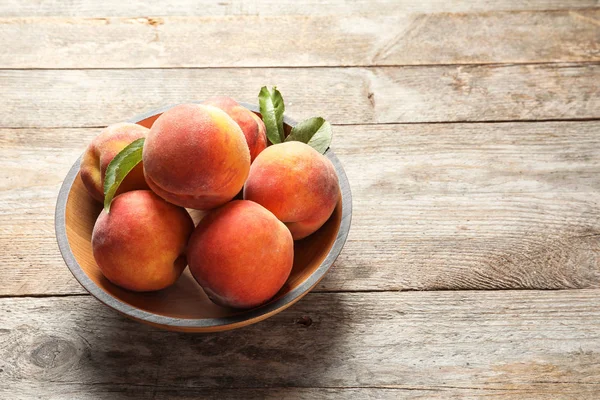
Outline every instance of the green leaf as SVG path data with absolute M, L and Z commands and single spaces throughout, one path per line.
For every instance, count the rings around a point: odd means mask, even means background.
M 285 135 L 283 125 L 283 116 L 285 109 L 283 98 L 280 92 L 274 87 L 270 91 L 266 86 L 262 87 L 258 96 L 261 115 L 266 128 L 266 133 L 269 140 L 273 145 L 284 141 Z
M 299 141 L 309 145 L 322 154 L 329 148 L 332 138 L 332 129 L 330 124 L 324 119 L 320 117 L 313 117 L 299 123 L 293 127 L 289 136 L 285 140 L 286 142 L 291 141 Z
M 118 188 L 129 172 L 141 162 L 142 158 L 142 152 L 145 139 L 141 138 L 134 141 L 124 148 L 112 159 L 107 168 L 105 176 L 104 187 L 104 193 L 105 197 L 104 202 L 104 209 L 109 212 L 112 200 Z

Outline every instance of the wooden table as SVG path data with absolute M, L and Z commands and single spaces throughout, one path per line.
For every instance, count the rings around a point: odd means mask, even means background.
M 3 0 L 0 4 L 0 393 L 1 399 L 283 399 L 509 398 L 598 399 L 600 395 L 600 10 L 598 0 L 465 1 L 417 0 L 340 1 L 250 0 L 148 2 L 115 0 Z M 345 249 L 325 280 L 299 303 L 269 320 L 237 331 L 202 335 L 170 333 L 129 321 L 88 296 L 65 267 L 55 242 L 53 219 L 57 192 L 66 172 L 100 128 L 163 105 L 223 94 L 254 104 L 261 85 L 277 85 L 285 97 L 288 114 L 299 119 L 321 114 L 334 124 L 334 150 L 347 170 L 354 197 L 353 225 Z

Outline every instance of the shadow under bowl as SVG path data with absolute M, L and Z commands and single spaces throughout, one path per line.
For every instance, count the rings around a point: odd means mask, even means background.
M 340 253 L 349 232 L 352 211 L 351 194 L 348 181 L 340 162 L 332 151 L 328 150 L 325 156 L 331 160 L 338 176 L 342 195 L 331 217 L 318 231 L 306 238 L 294 243 L 294 262 L 292 271 L 284 286 L 268 303 L 253 309 L 241 310 L 219 306 L 210 301 L 202 289 L 196 282 L 187 268 L 175 284 L 161 291 L 141 293 L 128 291 L 113 284 L 103 276 L 93 257 L 91 239 L 94 224 L 102 208 L 101 204 L 89 196 L 82 182 L 79 169 L 80 159 L 76 161 L 65 178 L 59 193 L 55 216 L 55 227 L 58 244 L 66 264 L 74 276 L 85 289 L 104 304 L 132 319 L 169 330 L 195 332 L 212 332 L 239 328 L 265 319 L 289 307 L 311 290 L 324 276 Z M 173 106 L 168 106 L 137 117 L 129 121 L 150 128 L 157 117 Z M 285 116 L 284 123 L 288 132 L 296 123 Z M 252 105 L 242 104 L 257 114 L 259 109 Z

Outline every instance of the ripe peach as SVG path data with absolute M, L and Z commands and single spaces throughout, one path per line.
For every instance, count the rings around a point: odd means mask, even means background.
M 221 109 L 209 105 L 183 104 L 174 107 L 162 114 L 154 123 L 145 142 L 143 152 L 144 174 L 151 189 L 166 200 L 177 205 L 190 208 L 207 210 L 221 205 L 233 198 L 241 189 L 248 174 L 250 165 L 250 153 L 242 131 L 235 121 Z
M 259 155 L 251 167 L 249 176 L 244 188 L 244 199 L 259 203 L 270 211 L 289 228 L 295 240 L 301 239 L 311 234 L 321 227 L 331 215 L 340 197 L 340 191 L 337 176 L 333 165 L 330 160 L 306 144 L 296 141 L 292 141 L 270 146 Z
M 107 127 L 97 136 L 92 141 L 86 150 L 82 158 L 80 167 L 81 178 L 87 190 L 92 197 L 100 202 L 104 202 L 104 180 L 107 168 L 110 162 L 122 149 L 134 141 L 147 135 L 149 129 L 139 125 L 131 123 L 117 123 Z M 120 185 L 116 194 L 122 193 L 133 190 L 148 189 L 144 176 L 142 163 L 140 163 L 130 172 Z
M 200 221 L 193 234 L 188 245 L 188 256 L 191 273 L 213 301 L 221 305 L 239 308 L 251 308 L 265 303 L 279 291 L 289 276 L 293 262 L 293 239 L 288 229 L 276 217 L 263 207 L 253 202 L 241 200 L 236 200 L 212 211 Z
M 245 136 L 250 151 L 251 161 L 252 163 L 257 155 L 264 150 L 267 146 L 266 128 L 261 118 L 248 109 L 242 106 L 236 101 L 229 97 L 214 97 L 204 102 L 203 104 L 211 105 L 219 108 L 226 112 L 241 128 Z
M 149 190 L 126 192 L 113 199 L 109 214 L 104 209 L 100 214 L 93 229 L 92 240 L 93 255 L 100 269 L 106 278 L 118 286 L 134 291 L 150 291 L 163 289 L 173 284 L 179 277 L 187 265 L 185 249 L 188 239 L 194 228 L 192 220 L 186 210 L 167 202 Z

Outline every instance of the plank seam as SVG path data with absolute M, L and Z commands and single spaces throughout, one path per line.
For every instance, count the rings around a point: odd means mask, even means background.
M 321 294 L 357 294 L 380 293 L 424 292 L 434 292 L 438 293 L 443 292 L 463 292 L 467 293 L 472 292 L 514 292 L 519 291 L 538 292 L 593 291 L 600 293 L 600 288 L 553 288 L 549 289 L 517 288 L 480 288 L 466 289 L 462 288 L 458 289 L 425 289 L 404 288 L 400 289 L 368 289 L 346 290 L 314 290 L 308 293 L 308 295 Z M 23 298 L 57 298 L 80 297 L 94 297 L 88 293 L 47 293 L 43 294 L 1 294 L 0 299 Z
M 88 70 L 220 70 L 243 69 L 354 69 L 395 68 L 421 68 L 454 67 L 466 66 L 473 67 L 504 67 L 538 65 L 542 66 L 546 65 L 551 66 L 563 66 L 568 67 L 594 65 L 600 65 L 600 60 L 596 61 L 564 61 L 544 61 L 525 61 L 521 62 L 517 61 L 505 62 L 482 62 L 442 63 L 436 64 L 432 63 L 414 64 L 347 64 L 325 65 L 295 65 L 291 66 L 279 65 L 212 66 L 194 66 L 150 67 L 39 67 L 0 67 L 0 71 L 25 71 L 29 70 L 34 71 L 75 71 L 79 70 L 83 71 Z
M 225 388 L 210 386 L 188 386 L 184 387 L 172 385 L 163 385 L 135 384 L 103 382 L 89 382 L 85 385 L 92 386 L 130 387 L 156 389 L 163 389 L 160 391 L 168 391 L 173 390 L 194 392 L 200 389 L 214 389 L 236 391 L 240 389 L 260 390 L 263 389 L 273 390 L 288 389 L 325 389 L 343 390 L 366 389 L 374 389 L 396 391 L 436 391 L 441 392 L 454 389 L 463 390 L 492 391 L 510 391 L 521 392 L 525 389 L 520 388 L 472 386 L 460 386 L 444 385 L 422 386 L 389 385 L 373 386 L 359 386 L 355 385 L 349 386 L 232 386 Z M 600 382 L 559 381 L 529 381 L 528 384 L 538 385 L 561 385 L 565 384 L 586 385 L 600 385 Z M 65 386 L 78 385 L 82 382 L 73 382 L 57 381 L 50 380 L 49 383 Z M 498 384 L 504 383 L 499 381 Z
M 582 122 L 595 122 L 600 121 L 600 116 L 598 117 L 564 118 L 531 119 L 481 120 L 434 121 L 424 122 L 420 121 L 408 122 L 391 122 L 369 123 L 332 123 L 331 126 L 380 126 L 425 125 L 458 124 L 486 124 L 531 123 L 540 123 L 557 122 L 561 123 Z M 50 130 L 79 129 L 98 129 L 105 128 L 107 125 L 91 125 L 87 126 L 0 126 L 0 129 L 11 130 L 44 129 Z

